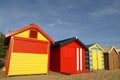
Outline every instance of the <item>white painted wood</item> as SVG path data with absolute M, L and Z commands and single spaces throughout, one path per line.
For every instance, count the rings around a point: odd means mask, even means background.
M 77 65 L 76 63 L 77 69 L 78 72 L 79 70 L 79 48 L 76 48 L 76 61 Z

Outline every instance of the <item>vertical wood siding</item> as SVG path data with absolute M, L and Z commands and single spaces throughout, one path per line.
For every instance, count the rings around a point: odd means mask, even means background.
M 118 69 L 118 56 L 114 49 L 113 49 L 109 55 L 109 69 Z

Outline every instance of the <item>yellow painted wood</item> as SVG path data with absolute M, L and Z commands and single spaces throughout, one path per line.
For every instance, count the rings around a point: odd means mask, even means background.
M 93 70 L 97 70 L 97 59 L 96 55 L 97 57 L 96 50 L 92 50 L 92 62 L 93 60 L 92 65 L 93 65 L 92 68 Z
M 93 62 L 92 65 L 93 63 L 92 69 L 95 70 L 102 69 L 102 51 L 98 50 L 92 50 L 92 58 Z
M 89 51 L 91 51 L 92 57 L 91 56 L 92 62 L 89 63 L 91 64 L 90 67 L 93 71 L 94 70 L 103 69 L 104 67 L 103 66 L 104 62 L 102 62 L 103 60 L 103 56 L 102 58 L 103 52 L 104 50 L 97 44 L 92 45 L 94 46 L 89 47 Z
M 35 53 L 31 54 L 32 53 L 28 54 L 30 53 L 17 53 L 15 52 L 11 54 L 11 57 L 9 70 L 8 75 L 17 75 L 32 74 L 42 74 L 47 73 L 48 69 L 48 54 L 33 54 Z
M 27 30 L 25 31 L 24 31 L 20 33 L 15 34 L 15 36 L 20 37 L 29 38 L 29 32 L 31 31 Z
M 39 32 L 38 33 L 38 40 L 48 41 L 50 41 Z
M 26 30 L 26 31 L 21 32 L 14 35 L 14 36 L 26 38 L 29 38 L 30 30 Z M 38 33 L 38 40 L 49 41 L 48 39 L 39 32 Z M 33 37 L 33 39 L 34 39 L 34 38 Z
M 97 55 L 98 61 L 97 59 L 98 63 L 98 69 L 102 69 L 102 52 L 101 51 L 97 51 Z
M 93 48 L 98 48 L 102 50 L 103 52 L 104 50 L 97 44 L 92 45 L 94 46 L 89 47 L 89 51 L 90 50 Z

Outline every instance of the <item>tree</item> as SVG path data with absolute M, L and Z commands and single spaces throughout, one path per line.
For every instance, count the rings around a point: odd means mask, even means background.
M 5 57 L 7 50 L 8 46 L 3 44 L 6 42 L 5 41 L 5 38 L 4 33 L 3 35 L 0 31 L 0 58 L 1 58 Z

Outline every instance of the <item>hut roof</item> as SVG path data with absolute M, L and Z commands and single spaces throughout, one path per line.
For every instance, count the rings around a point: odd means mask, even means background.
M 109 53 L 113 50 L 111 49 L 115 49 L 115 50 L 118 55 L 117 48 L 116 50 L 115 46 L 105 46 L 107 47 L 103 47 L 104 51 L 104 53 Z
M 96 46 L 99 48 L 103 51 L 104 51 L 102 47 L 100 45 L 96 43 L 87 45 L 86 46 L 88 49 L 93 47 Z
M 116 49 L 119 54 L 120 54 L 120 49 L 116 48 L 118 49 Z
M 50 46 L 52 47 L 56 47 L 63 46 L 71 42 L 76 40 L 79 44 L 80 44 L 86 49 L 88 48 L 83 44 L 85 43 L 83 43 L 76 37 L 71 37 L 73 38 L 68 38 L 63 40 L 57 41 L 56 41 L 54 45 Z

